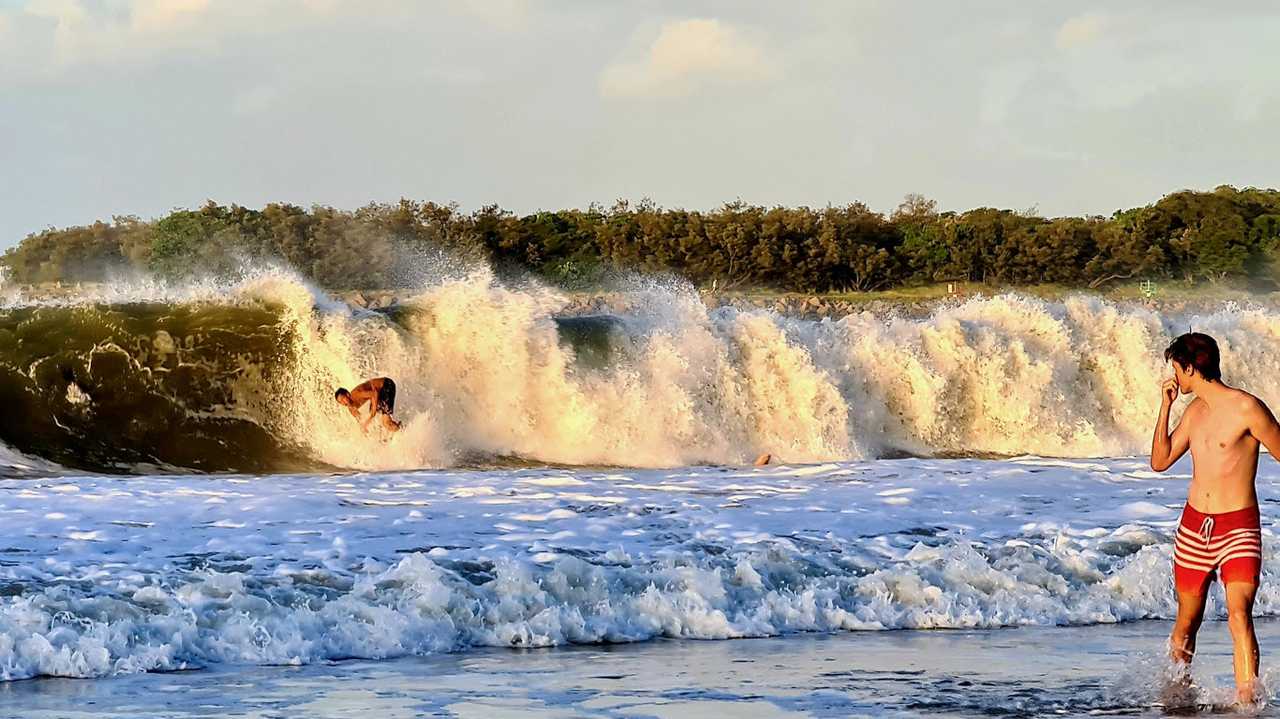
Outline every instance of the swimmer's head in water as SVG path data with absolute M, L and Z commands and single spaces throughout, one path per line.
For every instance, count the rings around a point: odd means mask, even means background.
M 340 387 L 335 392 L 335 400 L 340 404 L 345 405 L 349 405 L 351 401 L 350 392 L 345 388 Z

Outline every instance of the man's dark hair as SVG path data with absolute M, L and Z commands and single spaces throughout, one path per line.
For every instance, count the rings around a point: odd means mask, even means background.
M 348 389 L 340 387 L 335 392 L 335 400 L 345 395 L 349 395 Z
M 1192 367 L 1206 380 L 1215 381 L 1221 378 L 1219 349 L 1215 340 L 1207 334 L 1192 332 L 1177 337 L 1164 352 L 1165 360 L 1176 362 L 1184 368 Z

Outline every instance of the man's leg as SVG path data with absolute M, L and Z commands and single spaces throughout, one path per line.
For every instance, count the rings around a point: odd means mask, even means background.
M 1259 649 L 1252 619 L 1252 611 L 1258 585 L 1248 581 L 1231 581 L 1224 586 L 1227 599 L 1228 621 L 1233 642 L 1234 671 L 1237 690 L 1237 701 L 1246 704 L 1252 703 L 1256 700 L 1257 682 L 1259 667 Z
M 396 388 L 393 380 L 387 379 L 380 390 L 377 400 L 377 410 L 381 416 L 382 425 L 389 432 L 395 432 L 401 428 L 401 423 L 395 420 L 392 415 L 394 411 Z
M 1202 623 L 1210 583 L 1207 579 L 1197 588 L 1177 590 L 1178 602 L 1178 613 L 1170 639 L 1170 657 L 1177 663 L 1189 665 L 1195 653 L 1197 634 Z
M 1169 650 L 1175 672 L 1162 689 L 1161 700 L 1167 708 L 1181 708 L 1195 706 L 1197 699 L 1196 692 L 1191 680 L 1190 667 L 1196 648 L 1196 637 L 1202 622 L 1211 576 L 1202 574 L 1198 576 L 1181 577 L 1180 587 L 1177 592 L 1178 600 L 1178 613 L 1170 639 Z

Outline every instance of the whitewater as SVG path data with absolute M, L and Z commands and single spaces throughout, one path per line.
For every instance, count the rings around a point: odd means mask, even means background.
M 1177 606 L 1169 574 L 1172 540 L 1191 469 L 1186 459 L 1167 474 L 1152 473 L 1145 460 L 1168 341 L 1190 327 L 1218 337 L 1227 380 L 1280 403 L 1280 324 L 1274 307 L 1227 304 L 1176 316 L 1085 295 L 1052 301 L 1011 294 L 940 303 L 925 313 L 858 314 L 818 321 L 729 306 L 709 308 L 695 289 L 673 282 L 627 280 L 609 313 L 576 313 L 570 295 L 533 282 L 512 283 L 472 268 L 425 283 L 389 309 L 369 310 L 343 304 L 288 272 L 265 271 L 238 281 L 171 286 L 132 282 L 53 301 L 8 289 L 0 298 L 0 401 L 12 409 L 0 421 L 0 681 L 69 676 L 118 682 L 135 673 L 198 669 L 231 674 L 232 685 L 269 667 L 310 667 L 320 685 L 343 681 L 345 661 L 395 662 L 533 648 L 614 645 L 669 639 L 744 639 L 836 633 L 886 661 L 909 661 L 885 648 L 884 630 L 957 630 L 934 651 L 938 662 L 1015 629 L 1152 625 L 1100 670 L 1104 675 L 1159 654 L 1166 626 Z M 333 388 L 383 374 L 397 380 L 400 434 L 362 436 L 332 397 Z M 1264 455 L 1259 480 L 1265 559 L 1257 615 L 1277 616 L 1273 507 L 1280 503 L 1280 467 Z M 1147 707 L 1151 697 L 1100 691 L 1090 710 Z M 1209 614 L 1221 618 L 1224 603 L 1215 589 Z M 796 666 L 819 663 L 801 648 Z M 856 711 L 880 713 L 874 697 Z M 765 451 L 775 464 L 749 467 Z M 1072 691 L 1055 702 L 1078 708 Z
M 9 680 L 45 675 L 89 677 L 225 663 L 278 665 L 456 651 L 478 646 L 539 647 L 576 643 L 633 642 L 659 637 L 723 639 L 818 631 L 1081 625 L 1173 616 L 1176 602 L 1169 579 L 1171 542 L 1188 478 L 1158 479 L 1137 460 L 1084 461 L 1020 458 L 1001 461 L 912 459 L 751 469 L 708 467 L 674 471 L 538 469 L 338 475 L 178 477 L 65 476 L 0 482 L 0 519 L 6 528 L 0 560 L 0 677 Z M 1274 583 L 1273 522 L 1266 520 L 1266 561 L 1258 612 L 1267 617 L 1280 610 Z M 1260 493 L 1265 508 L 1280 501 L 1280 472 L 1269 466 Z
M 1013 294 L 940 304 L 925 317 L 856 313 L 837 320 L 814 321 L 725 306 L 709 309 L 695 289 L 677 284 L 634 280 L 615 314 L 573 315 L 569 295 L 534 283 L 505 285 L 484 268 L 428 284 L 389 310 L 369 311 L 340 303 L 287 272 L 264 272 L 239 282 L 175 288 L 131 285 L 52 303 L 11 294 L 0 305 L 0 401 L 22 410 L 0 419 L 0 437 L 11 450 L 94 471 L 208 471 L 393 470 L 508 462 L 649 467 L 743 463 L 766 451 L 785 463 L 946 455 L 1126 456 L 1146 451 L 1167 342 L 1189 327 L 1214 334 L 1223 349 L 1223 372 L 1270 403 L 1280 402 L 1280 325 L 1275 308 L 1226 305 L 1206 314 L 1171 316 L 1082 294 L 1056 303 Z M 397 380 L 404 431 L 384 445 L 380 436 L 353 437 L 348 416 L 334 409 L 332 389 L 384 374 Z

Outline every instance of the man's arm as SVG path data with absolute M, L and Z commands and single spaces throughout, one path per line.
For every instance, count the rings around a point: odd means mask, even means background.
M 377 417 L 380 412 L 380 406 L 379 397 L 384 381 L 382 378 L 368 380 L 358 387 L 368 396 L 368 401 L 370 410 L 368 417 L 361 422 L 362 431 L 367 433 L 369 424 Z
M 1268 451 L 1273 457 L 1280 461 L 1280 425 L 1265 403 L 1255 398 L 1253 405 L 1248 414 L 1249 424 L 1249 431 Z
M 367 426 L 369 422 L 376 413 L 376 396 L 371 396 L 366 387 L 367 383 L 363 383 L 350 391 L 351 402 L 347 407 L 348 411 L 359 421 L 362 431 L 367 431 Z M 367 401 L 370 407 L 370 414 L 368 418 L 363 417 L 361 409 Z
M 1171 435 L 1168 431 L 1168 422 L 1171 406 L 1178 393 L 1176 381 L 1171 379 L 1166 381 L 1162 387 L 1162 402 L 1153 437 L 1150 465 L 1154 471 L 1161 472 L 1166 470 L 1185 454 L 1189 447 L 1190 421 L 1190 406 L 1184 414 Z

